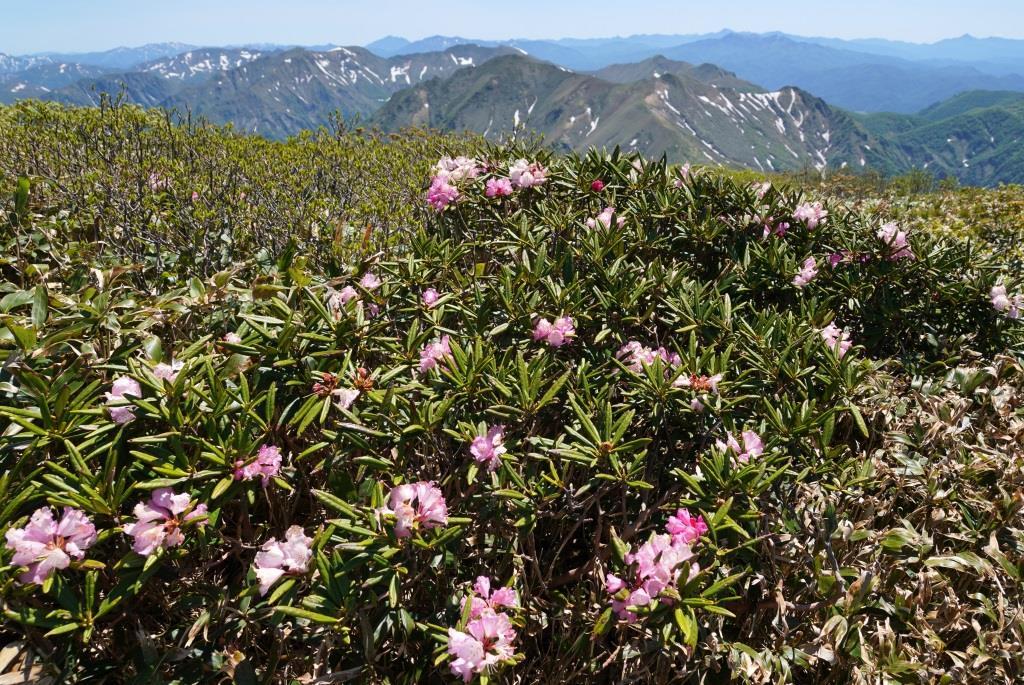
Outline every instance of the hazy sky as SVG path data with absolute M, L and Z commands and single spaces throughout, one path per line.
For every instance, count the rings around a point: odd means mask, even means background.
M 965 34 L 1024 38 L 1024 0 L 617 0 L 253 0 L 0 0 L 0 52 L 15 54 L 40 51 L 82 51 L 166 41 L 211 45 L 263 42 L 291 44 L 363 44 L 390 33 L 414 39 L 439 34 L 486 38 L 594 37 L 640 33 L 703 33 L 724 29 L 761 32 L 776 30 L 798 34 L 847 38 L 878 37 L 924 42 Z

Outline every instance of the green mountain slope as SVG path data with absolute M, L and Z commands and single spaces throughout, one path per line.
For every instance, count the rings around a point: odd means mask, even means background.
M 673 160 L 745 166 L 768 172 L 812 167 L 817 169 L 888 165 L 883 145 L 849 115 L 800 90 L 790 87 L 769 92 L 747 83 L 741 88 L 719 86 L 696 77 L 693 66 L 676 64 L 675 71 L 629 83 L 614 83 L 520 56 L 504 56 L 476 68 L 461 70 L 446 80 L 433 80 L 396 94 L 372 120 L 389 131 L 411 125 L 480 132 L 488 138 L 498 138 L 521 126 L 541 133 L 558 148 L 578 150 L 616 146 L 654 156 L 666 154 Z M 625 68 L 617 67 L 615 77 L 625 78 Z M 633 71 L 638 75 L 651 65 Z M 710 70 L 700 71 L 706 78 Z
M 921 117 L 931 121 L 939 121 L 954 116 L 966 113 L 973 110 L 1008 105 L 1024 104 L 1024 93 L 1009 91 L 966 91 L 950 98 L 934 104 L 924 109 L 919 113 Z
M 1024 183 L 1024 95 L 1004 92 L 971 91 L 928 107 L 919 114 L 910 116 L 893 114 L 858 116 L 858 122 L 884 141 L 893 164 L 890 170 L 900 171 L 912 168 L 925 168 L 940 177 L 954 177 L 963 183 L 974 185 L 991 185 L 999 183 Z

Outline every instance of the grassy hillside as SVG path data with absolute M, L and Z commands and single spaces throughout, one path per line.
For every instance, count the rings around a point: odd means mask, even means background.
M 816 184 L 672 165 L 621 152 L 556 155 L 538 146 L 406 131 L 391 137 L 341 129 L 277 142 L 124 106 L 77 110 L 30 102 L 0 112 L 0 393 L 0 641 L 7 681 L 76 683 L 527 683 L 623 682 L 650 683 L 1015 683 L 1024 669 L 1020 618 L 1024 613 L 1024 280 L 989 225 L 1021 228 L 1021 188 L 915 194 Z

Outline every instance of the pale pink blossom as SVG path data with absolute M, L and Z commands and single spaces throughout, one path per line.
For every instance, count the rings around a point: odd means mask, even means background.
M 687 387 L 699 392 L 710 392 L 715 394 L 719 394 L 718 385 L 724 377 L 721 373 L 710 376 L 684 373 L 676 378 L 673 384 L 676 387 Z M 673 355 L 673 358 L 678 358 L 678 355 Z
M 488 471 L 495 471 L 501 463 L 500 457 L 507 452 L 503 442 L 504 436 L 503 432 L 504 426 L 491 426 L 484 435 L 475 437 L 471 444 L 470 451 L 476 461 L 487 466 Z
M 820 202 L 804 203 L 798 206 L 794 211 L 793 216 L 794 220 L 804 222 L 809 230 L 813 230 L 827 221 L 828 211 L 823 208 Z
M 351 301 L 359 298 L 359 293 L 353 286 L 349 285 L 339 291 L 335 290 L 330 291 L 328 302 L 328 307 L 332 314 L 335 320 L 340 320 L 347 304 Z
M 817 265 L 815 258 L 811 256 L 804 261 L 801 268 L 792 281 L 797 288 L 802 288 L 812 281 L 816 276 L 818 272 Z
M 909 244 L 906 231 L 900 230 L 896 223 L 891 222 L 883 225 L 879 230 L 877 234 L 878 238 L 884 242 L 889 252 L 889 259 L 893 261 L 906 258 L 909 259 L 914 259 L 915 257 Z
M 790 223 L 783 221 L 776 221 L 774 217 L 770 216 L 766 217 L 755 216 L 755 222 L 763 225 L 762 239 L 767 239 L 770 235 L 774 235 L 778 237 L 782 237 L 786 235 L 790 227 Z
M 468 599 L 471 603 L 470 615 L 471 619 L 479 618 L 486 611 L 496 612 L 504 608 L 515 608 L 519 606 L 518 593 L 511 587 L 501 587 L 492 591 L 490 578 L 479 575 L 473 587 L 473 592 Z M 463 598 L 460 608 L 464 610 L 467 598 Z
M 360 280 L 360 286 L 367 291 L 372 291 L 379 287 L 382 283 L 378 276 L 372 272 L 366 272 Z
M 475 675 L 491 671 L 503 662 L 511 659 L 514 655 L 514 642 L 516 633 L 507 615 L 503 613 L 485 613 L 480 617 L 469 622 L 464 632 L 449 628 L 448 653 L 454 658 L 450 664 L 451 673 L 461 677 L 466 682 L 470 682 Z
M 511 180 L 507 178 L 491 178 L 486 181 L 485 195 L 492 198 L 512 195 L 513 189 Z
M 148 556 L 160 548 L 170 548 L 184 543 L 183 525 L 197 520 L 197 525 L 202 525 L 201 519 L 206 516 L 206 504 L 195 505 L 188 493 L 176 494 L 169 488 L 161 488 L 153 491 L 149 502 L 139 502 L 133 509 L 137 522 L 125 525 L 123 529 L 126 534 L 134 538 L 132 549 L 140 555 Z
M 279 474 L 282 462 L 282 455 L 280 449 L 273 445 L 266 444 L 261 446 L 255 458 L 248 460 L 241 460 L 235 461 L 234 480 L 250 480 L 259 477 L 264 487 L 268 485 L 271 478 Z
M 444 156 L 435 165 L 433 169 L 435 176 L 444 178 L 453 183 L 459 183 L 463 181 L 472 179 L 478 176 L 482 170 L 481 166 L 478 160 L 462 156 L 453 157 Z
M 159 380 L 166 381 L 173 384 L 184 365 L 184 362 L 176 361 L 171 364 L 163 363 L 159 363 L 154 367 L 152 372 L 155 378 Z
M 149 177 L 148 182 L 150 189 L 155 192 L 165 190 L 168 188 L 169 184 L 167 178 L 156 172 L 152 172 Z
M 827 347 L 835 352 L 839 358 L 844 357 L 852 345 L 849 333 L 846 331 L 837 327 L 833 322 L 821 330 L 820 334 Z
M 770 190 L 772 185 L 770 181 L 765 181 L 761 183 L 754 184 L 753 187 L 755 194 L 758 199 L 763 199 L 764 197 Z
M 628 553 L 624 560 L 632 567 L 631 580 L 626 580 L 610 573 L 605 576 L 605 590 L 612 596 L 611 605 L 618 617 L 633 622 L 638 617 L 631 607 L 647 607 L 658 601 L 670 603 L 670 597 L 662 597 L 663 593 L 677 585 L 684 569 L 689 580 L 699 572 L 699 565 L 690 561 L 693 555 L 689 544 L 668 534 L 653 535 L 634 553 Z
M 536 162 L 531 163 L 524 159 L 519 159 L 510 166 L 509 175 L 512 185 L 521 189 L 525 189 L 542 185 L 546 180 L 546 170 L 543 166 Z
M 110 391 L 105 394 L 109 412 L 112 420 L 118 424 L 125 424 L 131 422 L 135 417 L 134 412 L 135 408 L 128 403 L 128 396 L 138 397 L 142 396 L 141 386 L 137 381 L 127 376 L 121 376 L 114 380 Z
M 454 202 L 455 202 L 460 195 L 459 189 L 450 183 L 447 177 L 439 175 L 434 177 L 428 190 L 427 201 L 436 211 L 441 212 Z
M 431 529 L 446 525 L 448 518 L 447 506 L 443 494 L 433 483 L 422 481 L 415 483 L 403 484 L 395 487 L 389 492 L 388 505 L 382 512 L 396 516 L 395 533 L 399 538 L 410 537 L 416 529 Z
M 52 510 L 48 507 L 41 507 L 35 511 L 24 528 L 11 528 L 6 533 L 6 547 L 14 552 L 11 562 L 12 566 L 28 568 L 18 577 L 21 583 L 43 584 L 54 571 L 68 568 L 72 559 L 83 559 L 86 551 L 96 540 L 96 529 L 83 511 L 66 507 L 59 521 L 55 520 Z
M 666 527 L 674 542 L 682 542 L 691 546 L 697 542 L 701 536 L 708 532 L 708 527 L 702 516 L 693 517 L 686 508 L 679 508 L 675 515 L 669 517 Z
M 421 373 L 425 373 L 430 370 L 438 367 L 451 357 L 450 340 L 450 336 L 446 335 L 429 343 L 421 350 L 420 355 L 419 369 Z
M 686 163 L 677 169 L 678 176 L 674 181 L 674 187 L 678 188 L 682 188 L 691 175 L 691 163 Z
M 259 583 L 260 595 L 266 595 L 272 585 L 286 575 L 300 575 L 305 573 L 312 556 L 312 538 L 307 537 L 300 526 L 295 525 L 288 528 L 285 534 L 285 540 L 279 542 L 276 538 L 272 538 L 265 543 L 255 557 L 255 574 Z
M 335 399 L 334 404 L 339 408 L 345 410 L 349 410 L 360 394 L 360 390 L 353 388 L 338 388 L 330 392 Z
M 660 360 L 666 368 L 666 375 L 681 364 L 681 359 L 678 354 L 669 351 L 664 347 L 654 349 L 643 345 L 636 341 L 629 341 L 619 349 L 616 355 L 627 367 L 631 371 L 638 374 L 642 373 L 644 368 L 652 365 Z
M 616 216 L 614 208 L 610 207 L 606 207 L 603 211 L 594 218 L 589 218 L 585 221 L 588 228 L 594 229 L 600 226 L 608 230 L 613 224 L 617 227 L 621 227 L 624 222 L 624 218 L 620 216 Z
M 560 347 L 568 342 L 575 337 L 575 331 L 573 319 L 570 317 L 560 317 L 555 319 L 554 323 L 549 322 L 546 318 L 541 318 L 537 323 L 534 330 L 533 339 L 536 341 L 546 341 L 551 347 Z
M 742 447 L 731 433 L 727 433 L 726 441 L 716 441 L 716 447 L 723 452 L 730 451 L 739 463 L 748 463 L 751 458 L 755 458 L 764 453 L 764 444 L 760 436 L 755 432 L 750 430 L 741 432 L 741 438 L 743 442 Z
M 234 344 L 239 344 L 242 342 L 242 338 L 235 332 L 229 332 L 224 335 L 222 339 L 225 343 Z
M 1021 312 L 1024 311 L 1024 294 L 1019 293 L 1011 297 L 1007 293 L 1005 285 L 1000 284 L 995 286 L 991 289 L 990 296 L 992 304 L 996 311 L 1004 313 L 1009 319 L 1017 319 L 1021 317 Z
M 440 297 L 440 296 L 437 290 L 433 288 L 428 288 L 422 292 L 421 298 L 424 306 L 431 308 L 436 305 Z

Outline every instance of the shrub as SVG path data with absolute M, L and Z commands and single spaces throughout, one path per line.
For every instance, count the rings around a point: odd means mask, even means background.
M 1022 437 L 1021 324 L 992 306 L 992 287 L 1022 288 L 992 257 L 959 240 L 885 226 L 838 203 L 818 205 L 790 190 L 742 184 L 707 170 L 692 173 L 616 153 L 553 158 L 535 149 L 489 147 L 420 175 L 409 229 L 385 253 L 353 252 L 334 262 L 306 234 L 269 246 L 265 256 L 227 264 L 161 251 L 166 269 L 115 263 L 122 250 L 103 247 L 53 228 L 46 179 L 34 178 L 33 201 L 11 207 L 20 255 L 0 307 L 5 312 L 0 521 L 14 547 L 32 535 L 56 553 L 42 586 L 18 581 L 25 571 L 6 551 L 0 584 L 8 627 L 68 680 L 296 682 L 575 681 L 915 682 L 935 679 L 1011 681 L 1021 669 Z M 47 510 L 72 519 L 82 545 L 47 528 Z M 61 219 L 72 225 L 94 214 L 78 208 Z M 512 194 L 486 192 L 507 177 Z M 285 154 L 307 155 L 306 141 Z

